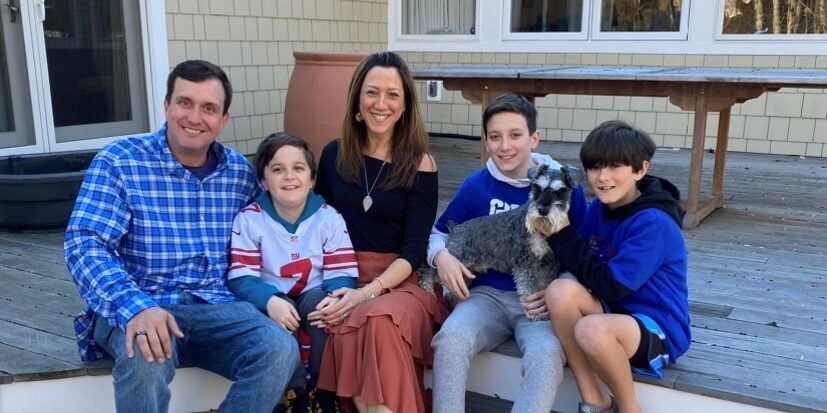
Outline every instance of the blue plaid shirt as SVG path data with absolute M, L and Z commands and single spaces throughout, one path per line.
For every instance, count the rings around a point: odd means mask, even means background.
M 190 293 L 210 303 L 227 302 L 237 300 L 226 286 L 225 276 L 232 223 L 237 212 L 257 195 L 259 187 L 251 166 L 242 155 L 215 142 L 210 148 L 218 159 L 217 169 L 200 181 L 182 166 L 172 155 L 165 140 L 166 124 L 154 134 L 128 138 L 110 144 L 97 154 L 87 171 L 65 233 L 64 252 L 67 265 L 86 307 L 74 321 L 81 360 L 91 361 L 108 355 L 93 340 L 95 321 L 102 321 L 125 330 L 127 322 L 141 310 L 159 305 L 180 303 L 183 293 Z

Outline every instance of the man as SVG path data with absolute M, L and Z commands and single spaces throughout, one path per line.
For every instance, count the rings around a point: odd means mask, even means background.
M 270 412 L 281 398 L 291 374 L 299 362 L 296 343 L 289 333 L 262 315 L 254 305 L 237 299 L 228 289 L 224 278 L 233 218 L 259 191 L 256 177 L 248 162 L 238 153 L 214 141 L 228 122 L 232 91 L 227 75 L 218 67 L 206 61 L 186 61 L 175 67 L 168 77 L 164 106 L 166 122 L 155 134 L 128 138 L 112 143 L 99 152 L 88 169 L 65 234 L 64 249 L 68 268 L 87 307 L 74 321 L 82 360 L 93 360 L 110 355 L 116 360 L 112 371 L 117 411 L 162 412 L 168 409 L 170 394 L 168 386 L 179 362 L 213 371 L 235 382 L 218 410 L 222 412 Z

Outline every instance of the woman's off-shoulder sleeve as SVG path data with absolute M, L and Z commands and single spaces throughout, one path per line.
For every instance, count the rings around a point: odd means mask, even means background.
M 438 173 L 419 171 L 416 176 L 414 186 L 408 195 L 407 200 L 405 222 L 405 234 L 400 257 L 408 261 L 413 269 L 417 269 L 426 255 L 430 232 L 436 216 L 438 197 Z

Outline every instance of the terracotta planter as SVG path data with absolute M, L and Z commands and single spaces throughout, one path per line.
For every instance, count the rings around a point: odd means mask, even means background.
M 358 53 L 314 52 L 294 52 L 295 66 L 290 79 L 285 105 L 284 120 L 284 131 L 298 136 L 308 141 L 318 161 L 322 148 L 329 142 L 340 135 L 344 114 L 346 110 L 347 90 L 356 67 L 366 55 Z

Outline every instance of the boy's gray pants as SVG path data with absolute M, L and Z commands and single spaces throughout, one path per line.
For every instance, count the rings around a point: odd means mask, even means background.
M 511 411 L 523 413 L 547 413 L 551 410 L 557 388 L 563 377 L 564 353 L 548 321 L 531 321 L 525 316 L 517 292 L 505 291 L 486 286 L 479 286 L 472 289 L 469 299 L 458 304 L 433 339 L 432 345 L 435 352 L 433 368 L 433 413 L 448 413 L 465 412 L 465 396 L 467 376 L 471 359 L 478 353 L 490 351 L 513 336 L 522 354 L 522 381 Z

